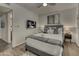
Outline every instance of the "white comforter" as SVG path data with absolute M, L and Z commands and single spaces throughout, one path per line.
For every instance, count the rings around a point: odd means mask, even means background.
M 62 34 L 47 34 L 43 33 L 39 33 L 37 34 L 33 34 L 36 36 L 43 37 L 51 39 L 60 40 L 62 42 L 63 42 L 63 38 Z

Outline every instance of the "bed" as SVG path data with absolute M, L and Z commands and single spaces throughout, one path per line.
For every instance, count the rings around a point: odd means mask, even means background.
M 62 56 L 63 54 L 63 44 L 64 40 L 63 36 L 64 38 L 63 33 L 63 25 L 45 25 L 44 32 L 43 33 L 39 33 L 31 35 L 27 37 L 26 38 L 26 50 L 27 50 L 39 56 Z M 51 29 L 50 30 L 50 28 L 51 28 Z

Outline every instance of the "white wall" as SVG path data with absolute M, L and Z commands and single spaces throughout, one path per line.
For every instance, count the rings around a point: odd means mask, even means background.
M 0 40 L 2 37 L 1 32 L 2 34 L 1 25 L 1 15 L 0 18 Z
M 12 45 L 13 43 L 13 47 L 14 47 L 25 42 L 25 37 L 26 37 L 31 34 L 32 34 L 37 30 L 35 29 L 26 29 L 26 20 L 29 20 L 27 19 L 31 20 L 35 20 L 37 23 L 37 28 L 38 26 L 38 15 L 20 6 L 16 4 L 12 4 L 11 3 L 10 8 L 13 9 L 13 37 L 12 41 L 13 39 Z
M 76 38 L 77 40 L 76 36 L 77 32 L 76 34 L 76 21 L 75 17 L 76 13 L 76 8 L 71 9 L 67 10 L 66 10 L 62 12 L 61 13 L 61 18 L 60 16 L 61 24 L 65 24 L 63 25 L 69 27 L 71 32 L 72 32 L 72 41 L 75 42 L 76 42 Z
M 39 26 L 38 19 L 38 15 L 27 9 L 16 4 L 10 4 L 9 6 L 5 4 L 0 4 L 0 6 L 8 7 L 9 8 L 13 10 L 13 31 L 12 44 L 13 48 L 14 47 L 21 44 L 25 42 L 25 37 L 27 37 L 27 36 L 32 34 L 36 32 L 37 32 L 37 28 L 36 29 L 26 29 L 26 20 L 29 20 L 27 19 L 31 20 L 35 20 L 37 24 L 37 27 Z
M 78 3 L 76 10 L 76 22 L 77 30 L 76 31 L 77 33 L 76 38 L 77 36 L 76 43 L 79 47 L 79 5 Z
M 74 21 L 75 17 L 75 8 L 71 9 L 69 9 L 61 11 L 55 12 L 53 12 L 49 14 L 43 15 L 39 15 L 39 17 L 40 21 L 39 19 L 40 25 L 44 25 L 47 24 L 47 16 L 50 15 L 58 13 L 60 14 L 60 20 L 61 24 L 64 24 L 64 26 L 73 26 L 74 28 L 75 24 L 74 25 L 75 19 Z
M 75 42 L 76 36 L 75 37 L 76 31 L 75 23 L 76 25 L 75 20 L 76 9 L 74 8 L 71 9 L 69 9 L 61 11 L 54 12 L 49 14 L 43 15 L 39 15 L 39 20 L 40 26 L 43 26 L 47 24 L 47 16 L 50 15 L 58 13 L 60 14 L 60 23 L 64 25 L 65 26 L 66 26 L 70 27 L 70 31 L 74 34 L 71 35 L 73 36 L 72 41 Z

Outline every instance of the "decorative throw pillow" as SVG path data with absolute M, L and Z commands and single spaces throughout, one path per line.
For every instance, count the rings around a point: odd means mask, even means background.
M 59 28 L 58 31 L 59 34 L 62 34 L 62 28 Z
M 53 27 L 54 31 L 53 34 L 58 34 L 58 28 L 57 27 Z
M 58 30 L 56 29 L 54 29 L 54 34 L 58 34 Z
M 54 34 L 54 28 L 53 30 L 50 26 L 49 29 L 47 31 L 48 34 Z

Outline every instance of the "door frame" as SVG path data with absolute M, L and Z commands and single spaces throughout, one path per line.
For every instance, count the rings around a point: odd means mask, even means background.
M 11 8 L 11 10 L 7 12 L 7 15 L 10 13 L 12 13 L 12 23 L 11 21 L 12 25 L 10 27 L 12 28 L 11 32 L 10 30 L 10 38 L 9 35 L 8 33 L 8 37 L 9 38 L 11 39 L 7 39 L 9 40 L 8 41 L 11 45 L 12 48 L 13 37 L 13 10 Z M 8 17 L 8 15 L 7 18 L 8 23 L 9 22 Z M 8 32 L 9 34 L 9 27 L 8 28 Z

